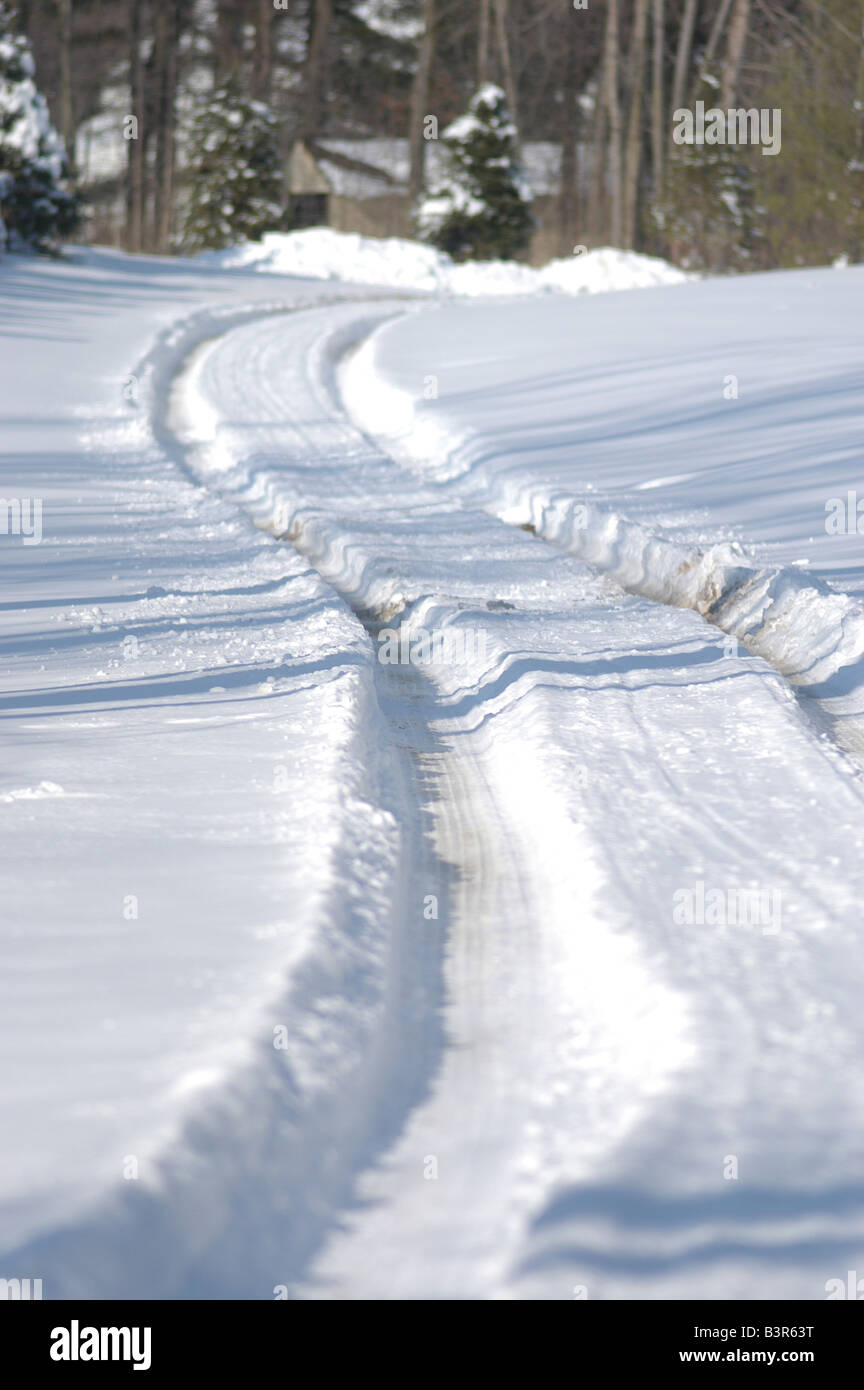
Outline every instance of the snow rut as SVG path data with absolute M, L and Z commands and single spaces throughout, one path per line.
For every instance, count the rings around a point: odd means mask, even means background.
M 361 617 L 374 643 L 387 626 L 397 642 L 407 635 L 466 637 L 444 665 L 380 665 L 379 700 L 395 737 L 406 727 L 431 783 L 437 857 L 454 878 L 450 911 L 445 913 L 433 880 L 417 883 L 414 918 L 434 902 L 427 929 L 447 944 L 447 1049 L 430 1100 L 415 1110 L 387 1164 L 388 1200 L 382 1207 L 383 1232 L 363 1222 L 350 1258 L 371 1243 L 377 1274 L 367 1268 L 367 1295 L 377 1286 L 388 1297 L 405 1284 L 403 1231 L 429 1219 L 427 1259 L 413 1270 L 418 1297 L 430 1285 L 480 1297 L 505 1280 L 531 1216 L 564 1156 L 550 1129 L 550 1099 L 565 1095 L 573 1109 L 574 1146 L 593 1159 L 628 1130 L 679 1069 L 687 1052 L 682 1007 L 634 944 L 606 931 L 595 901 L 604 886 L 586 835 L 576 834 L 565 798 L 550 789 L 544 772 L 549 733 L 542 684 L 507 673 L 511 652 L 499 632 L 514 604 L 502 598 L 489 576 L 534 564 L 535 543 L 482 513 L 451 508 L 412 485 L 346 421 L 333 398 L 333 366 L 345 346 L 369 329 L 357 310 L 350 314 L 295 315 L 276 333 L 241 328 L 198 352 L 175 389 L 170 422 L 185 441 L 190 469 L 218 490 L 241 501 L 261 526 L 290 541 Z M 631 999 L 637 999 L 645 1033 L 638 1039 L 627 1028 Z M 572 932 L 573 921 L 595 928 L 590 953 Z M 437 1187 L 423 1186 L 427 1161 L 441 1169 Z M 545 803 L 544 815 L 526 822 L 525 804 Z M 417 1188 L 440 1198 L 418 1213 Z M 568 570 L 568 582 L 581 593 L 586 581 Z
M 189 892 L 163 914 L 153 897 L 138 954 L 118 966 L 110 948 L 93 950 L 100 969 L 119 970 L 111 1001 L 137 1035 L 147 1033 L 151 1002 L 168 1074 L 153 1081 L 148 1051 L 132 1138 L 121 1126 L 122 1142 L 141 1157 L 141 1182 L 118 1182 L 95 1120 L 99 1181 L 74 1187 L 84 1163 L 71 1164 L 61 1226 L 52 1209 L 3 1212 L 9 1267 L 40 1270 L 50 1297 L 271 1297 L 274 1287 L 297 1278 L 351 1192 L 356 1173 L 387 1145 L 428 1090 L 441 1048 L 441 943 L 408 908 L 416 881 L 432 883 L 446 913 L 449 879 L 431 852 L 424 780 L 416 774 L 416 729 L 397 747 L 376 695 L 378 672 L 359 625 L 324 583 L 292 553 L 268 544 L 248 523 L 175 478 L 182 456 L 163 416 L 168 385 L 190 347 L 236 323 L 261 320 L 261 305 L 202 312 L 167 331 L 135 371 L 141 405 L 136 417 L 93 441 L 160 491 L 143 493 L 171 534 L 156 555 L 177 593 L 158 585 L 139 600 L 154 627 L 176 621 L 221 637 L 209 650 L 190 641 L 180 675 L 153 639 L 151 675 L 98 682 L 86 694 L 109 709 L 139 684 L 147 716 L 137 723 L 135 701 L 124 707 L 124 743 L 140 738 L 153 781 L 174 758 L 183 772 L 155 801 L 142 788 L 145 815 L 131 821 L 132 863 L 169 858 L 179 837 Z M 190 1048 L 173 990 L 194 956 L 201 924 L 206 948 L 191 967 L 201 979 L 200 1025 Z M 95 739 L 93 761 L 109 787 L 127 767 L 110 742 Z M 206 978 L 223 967 L 229 1004 L 206 992 Z M 246 944 L 252 936 L 272 945 L 272 973 Z M 86 871 L 93 823 L 83 819 L 78 831 Z M 178 583 L 175 531 L 184 563 L 201 566 Z M 227 969 L 220 953 L 222 933 L 236 943 Z M 237 627 L 240 639 L 226 655 L 221 638 Z M 203 745 L 184 731 L 213 726 Z M 199 702 L 218 691 L 207 712 L 181 707 Z M 122 863 L 127 843 L 119 834 L 110 843 Z M 321 736 L 308 738 L 316 710 Z M 84 971 L 87 954 L 68 967 Z
M 758 565 L 736 542 L 703 547 L 677 541 L 589 498 L 520 480 L 484 461 L 469 468 L 465 462 L 477 441 L 424 412 L 424 402 L 380 371 L 374 334 L 348 356 L 340 374 L 341 395 L 353 420 L 411 470 L 428 481 L 440 479 L 442 492 L 484 509 L 508 524 L 521 526 L 607 574 L 627 592 L 694 611 L 773 666 L 805 695 L 819 702 L 841 743 L 859 755 L 864 755 L 864 602 L 796 568 Z
M 752 1181 L 842 1186 L 861 1143 L 860 1101 L 844 1068 L 826 1070 L 826 1055 L 852 1057 L 863 1041 L 858 1007 L 836 982 L 854 979 L 859 934 L 853 925 L 861 880 L 861 800 L 846 764 L 808 731 L 788 686 L 762 661 L 717 649 L 700 615 L 636 597 L 462 497 L 412 476 L 346 419 L 335 398 L 334 362 L 369 327 L 370 313 L 347 309 L 300 314 L 237 330 L 201 349 L 178 384 L 173 413 L 195 475 L 244 506 L 261 526 L 289 539 L 363 618 L 373 644 L 390 627 L 396 640 L 461 634 L 450 659 L 420 672 L 381 672 L 378 697 L 393 732 L 414 746 L 428 779 L 437 862 L 451 865 L 454 889 L 446 914 L 427 919 L 445 950 L 446 1047 L 427 1100 L 408 1113 L 397 1141 L 357 1182 L 358 1205 L 315 1261 L 298 1292 L 311 1298 L 570 1296 L 580 1268 L 600 1297 L 667 1286 L 694 1293 L 725 1279 L 744 1298 L 782 1287 L 770 1264 L 729 1253 L 711 1203 L 727 1152 L 739 1153 Z M 666 1272 L 639 1267 L 640 1231 L 622 1195 L 619 1216 L 546 1251 L 558 1193 L 592 1191 L 604 1180 L 624 1195 L 649 1187 L 661 1212 L 672 1190 L 688 1190 L 687 1229 Z M 782 897 L 784 919 L 777 935 L 744 924 L 720 929 L 674 917 L 675 895 L 720 889 L 724 899 L 755 883 Z M 830 1212 L 822 1207 L 823 1238 L 798 1257 L 792 1229 L 766 1215 L 769 1238 L 795 1265 L 784 1286 L 804 1296 L 831 1272 Z M 629 1286 L 613 1271 L 615 1249 L 640 1272 Z M 838 1125 L 844 1136 L 841 1162 L 824 1140 Z M 413 915 L 435 890 L 417 881 Z M 861 1236 L 858 1219 L 848 1225 L 848 1247 Z
M 832 589 L 825 583 L 794 568 L 757 566 L 738 545 L 719 544 L 704 549 L 675 542 L 613 511 L 575 497 L 528 490 L 517 504 L 490 498 L 489 509 L 509 522 L 530 527 L 534 533 L 606 572 L 626 590 L 660 602 L 693 609 L 725 633 L 741 641 L 748 650 L 766 660 L 810 697 L 818 699 L 843 722 L 839 732 L 864 752 L 864 604 L 854 597 Z

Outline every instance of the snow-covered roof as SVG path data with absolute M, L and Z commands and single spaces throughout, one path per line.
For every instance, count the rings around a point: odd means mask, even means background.
M 333 193 L 346 198 L 361 200 L 407 191 L 410 160 L 408 140 L 403 138 L 373 138 L 322 139 L 317 142 L 317 166 Z M 128 93 L 124 87 L 110 90 L 103 110 L 83 122 L 77 134 L 76 156 L 82 182 L 86 185 L 119 178 L 125 170 L 128 151 L 126 142 L 122 137 L 122 120 L 116 112 L 128 110 Z M 520 151 L 528 189 L 533 198 L 557 193 L 560 165 L 560 146 L 552 142 L 527 142 Z M 429 141 L 427 148 L 427 177 L 433 182 L 445 151 L 440 141 Z M 179 166 L 185 163 L 182 148 L 177 150 Z M 340 161 L 327 159 L 323 152 L 330 150 Z
M 335 194 L 352 199 L 365 199 L 395 192 L 404 192 L 407 185 L 409 169 L 409 146 L 407 140 L 381 139 L 355 139 L 333 140 L 317 141 L 317 164 Z M 337 162 L 326 158 L 320 151 L 330 150 L 341 159 Z M 367 168 L 351 167 L 341 161 L 350 161 Z
M 76 134 L 76 163 L 82 184 L 86 186 L 119 178 L 125 170 L 128 157 L 128 143 L 123 137 L 123 119 L 119 112 L 129 112 L 128 88 L 119 86 L 107 89 L 103 96 L 103 108 L 81 123 Z
M 343 157 L 369 166 L 370 172 L 338 165 L 320 156 L 317 161 L 333 192 L 340 196 L 359 200 L 381 196 L 389 192 L 404 192 L 407 187 L 409 172 L 409 141 L 403 138 L 327 139 L 317 141 L 319 150 L 330 150 Z M 557 193 L 561 157 L 560 146 L 552 142 L 528 142 L 521 148 L 521 157 L 528 187 L 533 198 Z M 440 142 L 429 141 L 427 152 L 427 176 L 433 180 L 443 157 L 443 148 Z

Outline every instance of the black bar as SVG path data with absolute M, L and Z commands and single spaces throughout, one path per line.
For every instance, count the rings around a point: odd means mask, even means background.
M 134 1374 L 135 1359 L 140 1363 L 139 1379 L 187 1372 L 226 1380 L 235 1374 L 269 1374 L 276 1367 L 290 1380 L 298 1373 L 292 1364 L 300 1355 L 330 1381 L 342 1352 L 354 1376 L 369 1371 L 380 1355 L 382 1367 L 402 1362 L 398 1379 L 414 1380 L 418 1370 L 427 1377 L 437 1366 L 451 1379 L 462 1358 L 457 1349 L 467 1335 L 473 1354 L 493 1361 L 518 1350 L 535 1356 L 534 1380 L 543 1378 L 543 1364 L 564 1356 L 575 1381 L 590 1370 L 596 1375 L 689 1373 L 707 1365 L 733 1373 L 745 1370 L 767 1373 L 790 1366 L 819 1374 L 821 1381 L 860 1376 L 863 1321 L 859 1302 L 570 1302 L 564 1312 L 542 1314 L 543 1328 L 536 1323 L 536 1303 L 530 1312 L 507 1303 L 506 1323 L 499 1324 L 500 1304 L 482 1313 L 473 1302 L 470 1324 L 463 1324 L 458 1304 L 399 1303 L 382 1321 L 362 1303 L 362 1324 L 355 1325 L 356 1310 L 323 1302 L 269 1301 L 96 1302 L 0 1302 L 0 1335 L 6 1364 L 59 1377 Z M 106 1359 L 85 1359 L 95 1349 Z M 51 1349 L 72 1359 L 53 1359 Z

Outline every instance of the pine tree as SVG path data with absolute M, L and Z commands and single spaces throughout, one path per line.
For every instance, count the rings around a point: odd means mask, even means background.
M 675 263 L 688 270 L 714 273 L 747 271 L 759 268 L 765 250 L 761 224 L 763 211 L 757 201 L 752 158 L 748 151 L 729 146 L 682 146 L 669 160 L 664 199 L 651 208 L 654 227 L 660 238 L 660 250 Z
M 773 58 L 769 80 L 760 99 L 767 107 L 782 109 L 782 157 L 762 159 L 757 165 L 759 197 L 766 209 L 765 234 L 773 264 L 783 267 L 829 263 L 845 253 L 854 262 L 864 254 L 864 164 L 862 152 L 864 56 L 860 43 L 852 41 L 854 27 L 850 22 L 850 0 L 825 0 L 808 25 L 813 40 L 805 46 L 783 46 Z M 857 13 L 864 19 L 864 7 L 856 0 Z
M 720 131 L 715 131 L 713 119 L 701 133 L 694 129 L 694 142 L 677 144 L 669 160 L 663 196 L 652 204 L 649 215 L 659 242 L 657 250 L 685 269 L 712 273 L 749 271 L 760 268 L 765 252 L 762 224 L 764 213 L 758 194 L 757 177 L 764 159 L 749 145 L 738 143 L 727 118 Z M 712 108 L 713 83 L 705 79 L 698 95 L 707 108 Z
M 187 198 L 180 239 L 182 249 L 189 252 L 228 247 L 242 240 L 258 240 L 264 232 L 283 226 L 282 181 L 274 117 L 267 106 L 246 96 L 236 75 L 217 88 L 200 107 L 190 132 Z
M 73 233 L 80 222 L 80 201 L 71 187 L 63 143 L 52 125 L 44 97 L 37 90 L 34 79 L 34 63 L 27 38 L 15 32 L 13 16 L 5 0 L 0 0 L 0 249 L 32 248 L 44 252 L 55 251 L 59 242 Z
M 488 82 L 473 96 L 467 112 L 449 125 L 442 134 L 446 165 L 434 187 L 419 201 L 414 220 L 419 235 L 456 259 L 512 259 L 526 252 L 534 225 L 527 190 L 522 179 L 516 152 L 516 130 L 510 116 L 503 90 Z

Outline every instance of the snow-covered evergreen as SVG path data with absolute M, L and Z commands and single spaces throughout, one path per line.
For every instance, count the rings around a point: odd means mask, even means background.
M 5 0 L 0 0 L 0 249 L 27 247 L 49 252 L 74 231 L 80 219 L 80 203 L 71 186 L 63 144 L 50 119 L 46 101 L 36 88 L 34 63 L 27 38 L 15 32 L 11 10 Z
M 180 235 L 182 249 L 189 252 L 224 248 L 242 240 L 257 240 L 264 232 L 277 230 L 283 223 L 282 178 L 274 117 L 267 106 L 246 96 L 235 77 L 214 90 L 198 110 L 190 133 L 187 202 Z
M 444 173 L 416 207 L 415 222 L 420 236 L 458 260 L 475 259 L 514 259 L 527 249 L 533 227 L 529 195 L 521 175 L 516 148 L 516 129 L 509 112 L 503 89 L 488 82 L 472 98 L 467 112 L 447 127 L 441 136 L 448 156 Z

